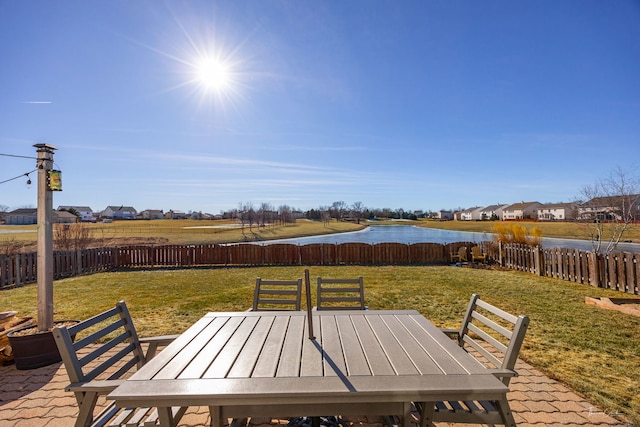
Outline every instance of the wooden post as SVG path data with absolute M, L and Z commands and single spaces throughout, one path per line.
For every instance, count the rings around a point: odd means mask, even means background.
M 535 246 L 534 249 L 534 261 L 535 267 L 534 265 L 535 270 L 535 274 L 539 276 L 542 276 L 541 260 L 541 249 L 539 246 Z
M 596 287 L 600 287 L 600 277 L 599 266 L 598 253 L 594 251 L 588 252 L 589 262 L 589 281 L 592 286 Z
M 53 203 L 52 191 L 48 188 L 48 172 L 53 169 L 53 153 L 56 148 L 47 144 L 35 144 L 37 155 L 38 181 L 37 228 L 37 273 L 38 295 L 38 331 L 47 331 L 53 327 L 53 235 L 52 231 Z

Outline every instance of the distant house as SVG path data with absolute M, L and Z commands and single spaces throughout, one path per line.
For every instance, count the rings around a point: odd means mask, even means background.
M 162 219 L 164 218 L 164 214 L 162 210 L 154 210 L 149 209 L 145 210 L 140 213 L 140 217 L 143 219 L 150 220 L 155 220 Z
M 67 224 L 80 222 L 80 218 L 76 215 L 70 212 L 66 211 L 54 211 L 53 214 L 54 219 L 52 220 L 56 223 L 65 223 Z
M 579 219 L 593 221 L 619 221 L 624 219 L 623 216 L 631 216 L 635 220 L 640 219 L 640 194 L 634 194 L 636 195 L 596 197 L 579 206 L 578 211 Z M 624 206 L 625 213 L 621 212 Z
M 482 207 L 474 207 L 461 211 L 460 214 L 460 220 L 464 221 L 468 221 L 479 220 L 481 219 L 480 213 L 482 209 Z
M 453 212 L 450 210 L 441 210 L 435 213 L 435 217 L 440 220 L 452 220 L 453 218 Z
M 95 222 L 96 218 L 91 208 L 86 206 L 58 206 L 58 211 L 63 211 L 74 212 L 80 217 L 80 221 L 87 222 Z
M 574 203 L 558 203 L 556 204 L 546 204 L 541 206 L 538 210 L 538 220 L 543 221 L 571 221 L 577 219 L 578 211 L 578 206 Z
M 5 219 L 5 224 L 10 225 L 26 225 L 37 224 L 37 209 L 33 208 L 21 208 L 7 213 Z
M 484 208 L 480 211 L 480 220 L 503 220 L 503 209 L 509 205 L 503 204 L 505 205 L 491 205 Z
M 37 224 L 37 208 L 23 208 L 21 209 L 17 209 L 11 212 L 7 213 L 6 217 L 5 224 L 10 225 L 32 225 Z M 79 218 L 75 215 L 69 212 L 63 211 L 53 211 L 52 216 L 52 223 L 75 223 L 79 221 Z
M 101 214 L 102 217 L 114 220 L 135 220 L 137 216 L 137 211 L 133 207 L 125 206 L 108 206 Z
M 177 210 L 169 210 L 164 216 L 164 218 L 169 219 L 183 219 L 187 218 L 187 214 L 185 212 Z
M 522 202 L 507 206 L 503 208 L 503 220 L 513 220 L 534 219 L 538 219 L 538 209 L 543 205 L 538 202 Z

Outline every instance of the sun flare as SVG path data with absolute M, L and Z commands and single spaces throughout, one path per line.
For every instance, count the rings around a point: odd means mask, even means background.
M 205 58 L 198 63 L 196 67 L 196 73 L 198 82 L 203 85 L 204 89 L 209 90 L 221 91 L 227 89 L 231 85 L 232 79 L 232 71 L 228 65 L 221 61 L 215 59 Z

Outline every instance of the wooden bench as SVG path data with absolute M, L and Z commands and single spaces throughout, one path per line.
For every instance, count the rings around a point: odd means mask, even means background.
M 514 316 L 480 299 L 478 295 L 473 293 L 460 329 L 440 329 L 445 333 L 454 337 L 460 346 L 466 350 L 488 369 L 487 370 L 508 386 L 511 378 L 517 374 L 514 368 L 530 319 L 524 315 Z M 421 414 L 421 427 L 427 426 L 434 422 L 495 424 L 516 426 L 508 403 L 506 399 L 501 401 L 481 401 L 437 402 L 434 407 L 419 402 L 415 404 Z
M 158 417 L 157 410 L 150 408 L 117 408 L 112 401 L 101 411 L 96 410 L 99 397 L 108 394 L 124 381 L 129 376 L 153 357 L 159 346 L 165 346 L 177 336 L 167 336 L 148 338 L 138 338 L 130 314 L 124 301 L 120 301 L 113 308 L 72 326 L 61 326 L 53 328 L 53 335 L 71 383 L 64 390 L 74 392 L 79 408 L 79 412 L 75 426 L 147 426 L 156 425 Z M 174 419 L 179 420 L 187 408 L 174 408 L 173 413 Z M 146 354 L 143 349 L 142 343 L 148 344 Z

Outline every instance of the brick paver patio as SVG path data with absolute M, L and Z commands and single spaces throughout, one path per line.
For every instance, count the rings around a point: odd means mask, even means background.
M 30 370 L 17 370 L 14 365 L 0 366 L 0 427 L 39 427 L 72 426 L 76 418 L 77 408 L 73 394 L 63 391 L 68 382 L 64 367 L 60 363 L 49 366 Z M 520 375 L 511 381 L 509 400 L 517 422 L 520 427 L 564 426 L 609 426 L 630 427 L 629 425 L 614 418 L 578 396 L 562 384 L 548 378 L 526 363 L 518 360 L 517 369 Z M 209 426 L 208 408 L 204 407 L 190 408 L 179 424 L 181 426 Z M 378 417 L 361 416 L 344 418 L 354 427 L 382 427 L 383 420 Z M 286 424 L 287 420 L 251 419 L 248 425 L 264 427 Z M 439 422 L 438 427 L 449 425 Z

